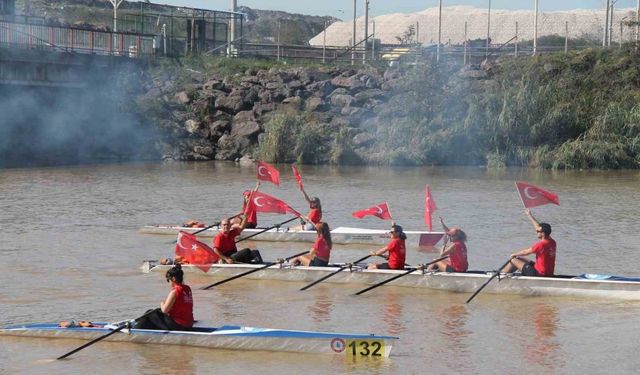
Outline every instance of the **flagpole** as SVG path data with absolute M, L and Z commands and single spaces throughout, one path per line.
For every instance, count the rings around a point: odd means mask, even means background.
M 514 183 L 518 192 L 518 196 L 519 196 L 523 205 L 523 208 L 527 208 L 525 204 L 523 198 L 522 200 L 522 195 L 520 194 L 520 190 L 519 190 L 517 185 L 517 181 L 514 182 Z
M 391 218 L 393 224 L 393 217 L 390 210 L 388 202 L 385 201 L 386 206 L 387 204 L 387 209 L 389 213 L 390 218 Z

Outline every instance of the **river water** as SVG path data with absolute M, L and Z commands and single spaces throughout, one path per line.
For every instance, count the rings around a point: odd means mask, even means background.
M 212 374 L 362 374 L 531 373 L 560 374 L 637 373 L 640 303 L 580 298 L 504 296 L 480 293 L 470 305 L 463 304 L 469 295 L 385 286 L 358 297 L 352 296 L 362 285 L 321 284 L 305 292 L 298 292 L 303 283 L 247 280 L 240 279 L 207 291 L 196 290 L 211 280 L 193 276 L 186 281 L 194 287 L 195 317 L 204 325 L 233 324 L 298 329 L 388 334 L 400 336 L 390 359 L 355 360 L 314 355 L 223 351 L 193 348 L 99 342 L 64 361 L 48 361 L 80 345 L 79 341 L 0 337 L 0 374 L 136 374 Z M 149 223 L 179 223 L 192 218 L 210 223 L 240 210 L 241 191 L 255 185 L 255 169 L 230 163 L 167 164 L 156 163 L 0 170 L 0 325 L 45 321 L 78 320 L 113 321 L 132 318 L 159 304 L 169 290 L 161 275 L 141 273 L 141 260 L 172 255 L 171 237 L 139 234 L 136 228 Z M 388 227 L 388 223 L 372 217 L 358 223 L 349 213 L 387 200 L 395 220 L 406 229 L 424 229 L 422 201 L 425 183 L 429 183 L 439 211 L 449 225 L 461 226 L 468 234 L 470 269 L 495 269 L 512 252 L 529 246 L 536 240 L 514 186 L 514 180 L 524 180 L 559 194 L 561 205 L 533 209 L 538 219 L 551 223 L 558 246 L 557 274 L 597 273 L 638 276 L 640 237 L 640 171 L 555 172 L 512 169 L 493 171 L 477 168 L 453 168 L 303 167 L 301 171 L 308 194 L 321 197 L 325 218 L 333 226 Z M 263 191 L 281 198 L 305 213 L 307 208 L 287 166 L 280 166 L 282 186 L 263 184 Z M 258 244 L 267 261 L 308 249 L 309 244 Z M 369 247 L 334 247 L 332 261 L 352 261 L 368 254 Z M 414 265 L 434 258 L 436 254 L 410 249 L 407 262 Z M 261 226 L 284 221 L 285 216 L 260 216 Z

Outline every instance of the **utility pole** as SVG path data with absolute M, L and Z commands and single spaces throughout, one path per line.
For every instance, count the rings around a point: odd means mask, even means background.
M 364 48 L 362 58 L 363 65 L 366 64 L 367 51 L 368 37 L 368 28 L 369 6 L 369 0 L 365 0 L 364 3 L 365 18 L 364 31 Z
M 609 17 L 610 1 L 612 0 L 606 0 L 606 5 L 604 21 L 604 26 L 603 39 L 602 46 L 606 48 L 609 38 L 608 39 L 609 24 Z
M 439 63 L 440 59 L 441 37 L 441 35 L 442 27 L 441 29 L 442 21 L 442 0 L 439 0 L 438 21 L 438 39 L 436 53 L 436 59 Z
M 237 0 L 231 0 L 231 11 L 232 13 L 230 23 L 230 33 L 229 37 L 230 41 L 229 56 L 234 56 L 235 54 L 235 42 L 236 36 L 235 38 L 236 30 L 236 20 L 237 4 Z
M 486 48 L 485 53 L 485 58 L 488 58 L 489 53 L 490 39 L 490 30 L 491 10 L 491 0 L 489 0 L 488 3 L 488 11 L 487 30 Z
M 514 45 L 515 45 L 514 51 L 514 55 L 517 59 L 518 55 L 519 33 L 518 26 L 519 26 L 517 21 L 515 24 L 515 41 Z
M 464 32 L 464 44 L 463 59 L 463 63 L 466 67 L 468 61 L 467 59 L 468 39 L 468 25 L 467 21 L 465 21 Z
M 569 24 L 567 20 L 565 23 L 565 44 L 564 53 L 567 54 L 568 52 L 568 47 L 569 29 Z
M 375 32 L 375 18 L 372 22 L 372 29 L 373 27 L 372 34 L 372 60 L 375 60 L 375 51 L 376 47 Z
M 640 0 L 638 0 L 637 4 L 636 17 L 635 39 L 636 45 L 636 51 L 638 47 L 638 43 L 640 40 Z
M 117 37 L 115 33 L 117 32 L 117 10 L 118 8 L 124 0 L 109 0 L 109 1 L 113 6 L 114 11 L 113 16 L 113 27 L 112 44 L 113 42 L 112 50 L 116 50 L 117 48 Z
M 277 60 L 279 63 L 280 59 L 280 27 L 281 23 L 279 19 L 278 21 L 277 26 Z
M 613 38 L 613 30 L 614 10 L 614 5 L 616 1 L 615 0 L 611 2 L 610 11 L 609 31 L 608 45 L 610 48 Z
M 539 0 L 535 0 L 534 21 L 534 29 L 533 50 L 534 57 L 537 53 L 538 30 L 538 16 L 539 4 Z
M 352 54 L 351 65 L 355 65 L 355 56 L 356 36 L 356 20 L 357 4 L 357 0 L 353 0 L 353 29 L 352 44 L 351 48 Z
M 324 23 L 323 38 L 323 42 L 322 59 L 322 63 L 325 64 L 326 62 L 326 58 L 325 60 L 326 54 L 326 36 L 327 22 L 326 19 Z

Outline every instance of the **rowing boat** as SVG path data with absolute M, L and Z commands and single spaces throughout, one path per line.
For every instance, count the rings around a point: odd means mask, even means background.
M 172 331 L 137 329 L 126 328 L 116 334 L 106 337 L 105 341 L 192 346 L 221 349 L 278 351 L 319 354 L 329 354 L 346 356 L 389 357 L 394 341 L 399 337 L 365 334 L 356 334 L 306 331 L 234 326 L 224 326 L 219 328 L 205 327 L 194 327 L 192 331 Z M 0 330 L 0 335 L 48 338 L 59 338 L 91 340 L 107 334 L 126 322 L 112 324 L 104 323 L 91 323 L 92 327 L 73 326 L 64 328 L 55 323 L 44 323 L 9 326 Z
M 346 227 L 337 227 L 331 231 L 332 241 L 335 244 L 368 244 L 383 245 L 389 242 L 388 230 L 376 229 L 369 229 Z M 282 242 L 286 241 L 301 242 L 314 242 L 317 237 L 316 231 L 293 231 L 286 227 L 280 227 L 268 230 L 252 238 L 252 240 L 259 241 L 275 241 Z M 414 231 L 405 231 L 407 238 L 406 242 L 407 246 L 431 247 L 436 245 L 445 234 L 441 232 Z M 186 227 L 166 225 L 148 225 L 140 228 L 140 233 L 151 234 L 177 235 L 179 231 L 193 233 L 203 229 L 201 228 Z M 213 237 L 219 233 L 220 227 L 213 227 L 198 233 L 198 236 L 209 237 Z M 256 229 L 244 229 L 238 240 L 263 231 L 263 229 L 258 228 Z
M 485 288 L 484 292 L 500 294 L 514 294 L 536 296 L 570 296 L 607 298 L 629 300 L 640 300 L 640 279 L 613 276 L 585 274 L 578 276 L 528 277 L 517 274 L 503 274 Z M 427 272 L 420 269 L 387 284 L 393 286 L 432 289 L 463 293 L 472 293 L 491 277 L 495 272 L 474 271 L 463 273 Z M 312 282 L 338 269 L 343 264 L 335 264 L 331 267 L 315 267 L 293 266 L 283 263 L 255 272 L 244 277 L 250 279 L 264 279 L 286 281 Z M 322 283 L 361 284 L 372 285 L 404 272 L 400 270 L 369 270 L 363 265 L 355 265 L 327 279 Z M 182 270 L 187 273 L 226 278 L 263 265 L 239 264 L 213 264 L 205 274 L 199 267 L 184 264 Z M 142 272 L 165 272 L 172 266 L 160 265 L 153 261 L 143 261 Z

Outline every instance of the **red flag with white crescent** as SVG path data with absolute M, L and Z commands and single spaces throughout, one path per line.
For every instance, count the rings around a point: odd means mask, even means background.
M 295 165 L 292 165 L 292 169 L 293 171 L 294 177 L 297 182 L 299 189 L 303 189 L 302 179 L 300 174 L 299 171 Z
M 203 272 L 207 272 L 213 263 L 216 263 L 219 259 L 218 255 L 207 245 L 197 240 L 196 236 L 187 232 L 179 231 L 175 249 L 175 255 L 183 258 L 190 264 L 194 265 L 201 269 Z
M 255 210 L 256 212 L 273 213 L 283 214 L 290 213 L 297 216 L 300 216 L 300 214 L 283 201 L 264 193 L 257 191 L 255 191 L 251 200 L 249 210 Z
M 425 188 L 425 195 L 424 202 L 425 206 L 424 219 L 426 225 L 431 232 L 432 230 L 432 215 L 437 209 L 435 202 L 432 197 L 429 185 L 427 184 Z
M 269 164 L 265 162 L 261 161 L 257 161 L 257 179 L 265 181 L 271 182 L 276 185 L 279 185 L 279 172 L 276 168 Z
M 516 181 L 515 183 L 520 196 L 522 201 L 525 208 L 530 208 L 551 203 L 559 205 L 559 199 L 558 195 L 542 189 L 536 186 L 520 181 Z
M 352 216 L 356 218 L 361 219 L 369 215 L 377 217 L 384 220 L 388 220 L 392 218 L 387 202 L 362 210 L 358 211 L 352 213 Z

